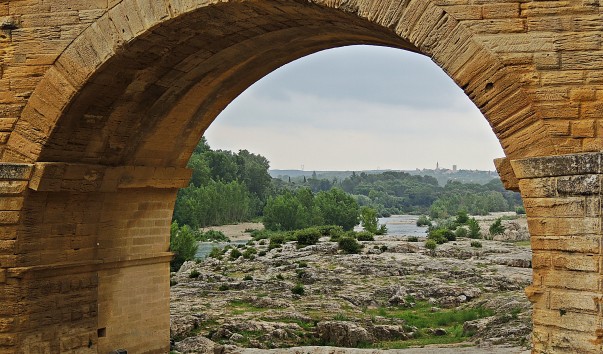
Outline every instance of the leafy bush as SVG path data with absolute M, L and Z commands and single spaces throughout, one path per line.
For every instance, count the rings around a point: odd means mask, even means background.
M 200 274 L 201 273 L 197 270 L 192 270 L 189 274 L 189 278 L 198 278 Z
M 320 225 L 322 226 L 317 226 L 317 228 L 320 232 L 322 236 L 331 236 L 335 233 L 338 233 L 343 232 L 343 228 L 341 226 L 337 225 Z
M 250 275 L 245 275 L 245 278 L 244 276 L 243 280 L 248 281 L 254 280 L 252 279 L 254 278 Z
M 456 236 L 454 232 L 448 229 L 444 228 L 440 228 L 429 231 L 428 239 L 432 240 L 438 244 L 442 244 L 447 242 L 450 241 L 454 241 L 456 240 Z
M 523 206 L 519 206 L 515 208 L 515 210 L 516 214 L 521 215 L 527 214 L 526 213 L 525 208 Z
M 185 261 L 192 260 L 197 252 L 198 248 L 198 245 L 193 232 L 189 226 L 185 224 L 181 229 L 175 221 L 171 224 L 170 233 L 170 249 L 174 254 L 174 258 L 170 263 L 172 271 L 177 271 Z
M 271 249 L 281 247 L 281 246 L 285 241 L 285 236 L 281 234 L 276 234 L 271 237 L 269 243 L 269 249 Z
M 230 251 L 229 259 L 230 258 L 231 260 L 235 260 L 242 256 L 242 253 L 237 249 L 235 248 Z
M 360 209 L 360 219 L 363 229 L 371 233 L 374 234 L 378 231 L 378 220 L 377 211 L 370 207 L 365 206 Z
M 431 226 L 432 224 L 432 223 L 428 216 L 424 215 L 421 215 L 416 222 L 416 224 L 418 227 L 427 226 Z
M 298 245 L 303 246 L 313 245 L 316 244 L 321 236 L 321 231 L 317 228 L 308 228 L 299 230 L 294 233 L 294 237 L 297 239 Z
M 222 251 L 220 248 L 214 247 L 210 252 L 208 256 L 208 257 L 218 259 L 220 259 L 222 255 Z
M 503 233 L 505 229 L 503 225 L 502 226 L 502 222 L 501 218 L 497 218 L 494 223 L 490 225 L 489 230 L 490 235 L 495 236 L 493 235 L 498 235 Z
M 437 244 L 434 240 L 430 239 L 425 242 L 425 247 L 430 250 L 433 251 L 436 249 L 437 245 Z
M 346 253 L 351 254 L 356 254 L 360 252 L 362 248 L 362 245 L 358 243 L 358 242 L 355 238 L 347 236 L 341 238 L 338 242 L 339 249 L 340 249 Z
M 305 291 L 304 286 L 301 284 L 296 284 L 291 290 L 292 293 L 294 294 L 301 295 L 299 296 L 304 295 Z
M 457 224 L 462 225 L 466 224 L 469 220 L 469 217 L 466 211 L 467 210 L 462 209 L 457 212 L 456 220 L 455 220 Z
M 378 235 L 383 235 L 387 234 L 388 230 L 386 225 L 384 224 L 381 224 L 375 234 Z
M 482 246 L 481 242 L 477 241 L 471 241 L 471 247 L 477 248 L 481 248 Z
M 374 235 L 367 231 L 362 231 L 357 233 L 356 237 L 358 241 L 374 241 Z
M 299 261 L 297 264 L 299 268 L 304 268 L 308 267 L 308 264 L 307 263 L 303 261 Z
M 459 227 L 455 232 L 455 236 L 458 238 L 463 238 L 468 236 L 468 230 L 464 227 Z
M 229 286 L 226 284 L 221 284 L 218 289 L 220 291 L 227 291 L 229 290 Z
M 276 275 L 276 279 L 279 280 L 284 280 L 284 278 L 282 274 L 280 273 Z
M 208 230 L 208 231 L 204 233 L 200 232 L 195 235 L 197 240 L 197 241 L 206 242 L 230 242 L 230 240 L 223 232 L 215 230 Z
M 248 259 L 252 259 L 256 257 L 253 255 L 257 254 L 257 250 L 255 248 L 251 247 L 249 247 L 242 253 L 243 258 Z
M 268 253 L 264 250 L 263 250 L 259 252 L 258 255 L 260 257 L 262 257 L 266 255 Z
M 407 241 L 410 242 L 416 242 L 420 241 L 417 239 L 419 238 L 415 236 L 411 236 L 407 238 Z

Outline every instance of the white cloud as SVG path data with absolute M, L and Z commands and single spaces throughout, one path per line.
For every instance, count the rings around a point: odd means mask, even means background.
M 272 83 L 272 74 L 242 94 L 219 116 L 206 133 L 210 145 L 214 148 L 237 150 L 246 149 L 266 156 L 274 169 L 299 168 L 303 163 L 308 170 L 355 170 L 380 168 L 403 169 L 433 167 L 438 160 L 441 166 L 456 164 L 461 168 L 493 170 L 492 158 L 504 156 L 502 150 L 485 119 L 465 95 L 432 63 L 424 63 L 425 58 L 413 58 L 400 64 L 394 61 L 386 65 L 370 66 L 379 82 L 375 83 L 365 77 L 360 80 L 364 84 L 350 89 L 350 77 L 341 78 L 341 72 L 333 78 L 332 74 L 337 72 L 332 66 L 338 63 L 336 53 L 322 52 L 332 58 L 318 57 L 318 65 L 308 58 L 308 68 L 301 61 L 285 67 L 292 72 L 280 70 Z M 419 85 L 401 82 L 392 72 L 400 66 L 416 66 L 411 68 L 413 77 L 423 77 L 427 79 Z M 356 48 L 359 52 L 359 59 L 366 61 L 374 49 Z M 347 66 L 354 64 L 348 48 L 345 53 Z M 318 79 L 322 72 L 329 81 L 325 86 Z M 385 98 L 379 96 L 384 87 L 397 88 L 388 90 Z M 295 79 L 312 76 L 302 84 Z M 390 55 L 380 49 L 373 55 Z M 313 85 L 306 84 L 316 79 Z

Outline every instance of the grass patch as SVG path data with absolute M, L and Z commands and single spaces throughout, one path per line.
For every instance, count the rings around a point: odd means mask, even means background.
M 246 313 L 252 313 L 263 312 L 269 310 L 268 308 L 259 307 L 252 304 L 248 302 L 240 300 L 233 300 L 229 302 L 230 312 L 231 314 L 238 315 Z
M 401 307 L 382 307 L 371 309 L 367 309 L 366 313 L 372 316 L 380 316 L 388 318 L 405 320 L 405 326 L 413 326 L 418 328 L 418 332 L 415 338 L 409 340 L 401 341 L 382 342 L 375 344 L 375 347 L 387 349 L 399 349 L 430 344 L 446 344 L 464 342 L 472 334 L 463 332 L 463 324 L 466 322 L 494 315 L 494 311 L 483 307 L 460 309 L 444 309 L 434 312 L 431 311 L 432 305 L 425 301 L 417 301 L 415 307 L 411 308 Z M 428 333 L 428 329 L 434 329 L 437 328 L 442 328 L 446 330 L 447 334 L 442 336 L 436 336 Z

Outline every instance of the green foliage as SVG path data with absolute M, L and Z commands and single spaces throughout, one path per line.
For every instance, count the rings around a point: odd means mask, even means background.
M 420 227 L 425 226 L 431 226 L 432 224 L 432 223 L 428 216 L 424 215 L 420 215 L 416 222 L 416 226 Z
M 338 242 L 339 249 L 340 249 L 344 252 L 350 254 L 356 254 L 360 252 L 362 248 L 362 245 L 357 242 L 356 238 L 355 238 L 347 236 L 340 238 Z
M 387 234 L 388 230 L 386 225 L 384 224 L 381 224 L 375 234 L 378 235 L 383 235 Z
M 322 234 L 318 228 L 307 228 L 305 229 L 299 230 L 294 233 L 294 237 L 297 239 L 298 245 L 303 246 L 313 245 L 317 243 Z
M 172 222 L 170 230 L 170 250 L 174 253 L 174 257 L 170 264 L 172 271 L 177 271 L 185 261 L 193 259 L 198 249 L 198 245 L 193 232 L 189 226 L 185 225 L 180 228 L 177 222 Z
M 433 251 L 436 249 L 437 245 L 436 241 L 432 240 L 433 239 L 428 239 L 425 243 L 425 247 L 430 250 Z
M 257 254 L 257 250 L 255 248 L 251 247 L 248 247 L 242 254 L 243 258 L 248 259 L 252 259 L 256 257 L 253 255 Z
M 374 241 L 374 235 L 367 231 L 361 231 L 356 234 L 356 239 L 359 241 Z
M 411 236 L 407 238 L 407 241 L 410 242 L 416 242 L 420 241 L 417 239 L 419 238 L 415 236 Z
M 231 260 L 235 260 L 242 256 L 243 254 L 237 248 L 233 248 L 230 252 L 229 257 Z
M 365 206 L 360 209 L 360 219 L 363 229 L 371 233 L 374 234 L 378 231 L 378 218 L 377 211 L 370 207 Z
M 454 232 L 446 228 L 438 228 L 430 231 L 428 235 L 428 239 L 432 240 L 438 244 L 442 244 L 447 242 L 450 241 L 454 241 L 456 240 L 456 236 Z
M 515 209 L 516 214 L 521 215 L 527 214 L 526 213 L 525 208 L 522 206 L 517 206 Z
M 477 241 L 471 241 L 471 247 L 477 248 L 481 248 L 482 246 L 481 242 Z
M 279 280 L 284 280 L 284 278 L 282 274 L 280 273 L 276 275 L 276 279 Z
M 338 188 L 334 188 L 328 191 L 319 192 L 316 196 L 315 203 L 319 211 L 323 224 L 330 225 L 339 225 L 345 230 L 352 230 L 354 226 L 358 224 L 359 220 L 359 205 L 353 197 Z
M 189 278 L 198 278 L 200 276 L 200 272 L 197 270 L 192 270 L 189 274 Z
M 308 189 L 300 189 L 295 193 L 287 191 L 282 194 L 268 200 L 264 212 L 264 217 L 263 221 L 266 229 L 275 231 L 280 230 L 298 230 L 312 226 L 327 225 L 337 225 L 345 229 L 352 229 L 358 222 L 359 206 L 355 200 L 340 189 L 332 189 L 326 192 L 320 192 L 316 196 Z
M 248 281 L 252 281 L 253 279 L 254 278 L 250 275 L 245 275 L 243 279 L 243 280 Z
M 467 228 L 463 227 L 460 227 L 455 230 L 455 236 L 458 238 L 463 238 L 468 236 L 468 232 Z
M 320 231 L 322 236 L 331 236 L 335 233 L 336 234 L 340 232 L 343 232 L 343 228 L 341 226 L 337 225 L 322 225 L 317 227 Z
M 456 221 L 457 224 L 462 225 L 466 224 L 469 220 L 469 216 L 466 211 L 467 210 L 462 209 L 457 212 Z
M 211 180 L 207 184 L 198 187 L 193 185 L 179 190 L 174 211 L 174 219 L 180 224 L 185 224 L 195 229 L 202 227 L 238 222 L 246 220 L 250 217 L 250 213 L 251 197 L 246 187 L 241 183 L 237 181 L 228 182 Z
M 217 259 L 220 259 L 222 255 L 222 250 L 219 248 L 215 247 L 213 248 L 212 248 L 208 256 L 209 257 Z
M 502 222 L 501 218 L 497 218 L 494 223 L 490 225 L 489 230 L 490 235 L 493 235 L 491 236 L 502 234 L 504 231 L 505 230 L 503 224 L 502 226 Z
M 292 293 L 298 295 L 304 295 L 305 291 L 304 286 L 301 284 L 296 284 L 291 290 Z
M 476 239 L 481 238 L 481 230 L 479 225 L 476 219 L 474 218 L 470 218 L 467 224 L 469 229 L 469 234 L 467 235 L 471 238 Z

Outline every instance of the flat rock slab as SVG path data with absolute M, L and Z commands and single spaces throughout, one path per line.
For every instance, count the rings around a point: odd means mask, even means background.
M 369 349 L 340 348 L 334 347 L 321 347 L 315 346 L 313 347 L 296 347 L 285 349 L 284 348 L 267 350 L 251 348 L 238 348 L 231 352 L 229 350 L 224 354 L 267 354 L 271 353 L 288 354 L 449 354 L 517 354 L 528 354 L 531 352 L 525 348 L 502 346 L 495 346 L 482 348 L 470 347 L 432 347 L 418 348 L 381 350 Z

